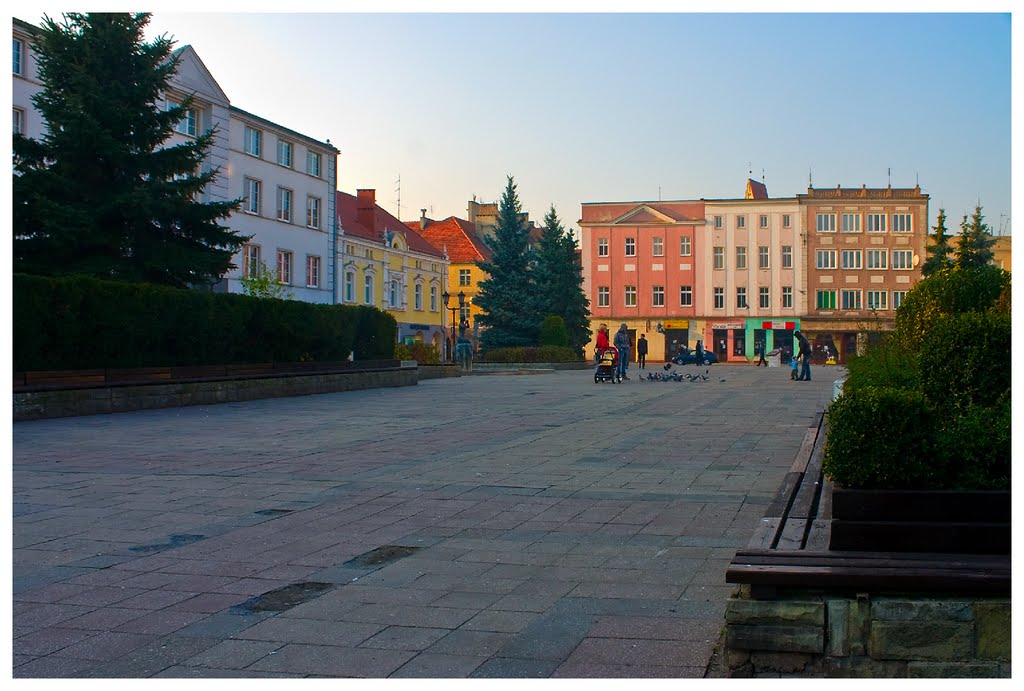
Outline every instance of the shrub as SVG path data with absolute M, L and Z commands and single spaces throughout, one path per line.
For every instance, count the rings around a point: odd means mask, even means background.
M 947 469 L 944 486 L 953 489 L 1001 490 L 1010 488 L 1011 440 L 1011 403 L 1008 391 L 991 407 L 978 405 L 972 406 L 960 415 L 947 420 L 938 434 L 938 447 L 941 451 L 943 461 L 942 466 Z
M 437 348 L 430 344 L 419 342 L 415 342 L 409 345 L 400 343 L 395 346 L 395 358 L 402 360 L 414 360 L 420 365 L 433 365 L 440 364 L 440 358 Z
M 974 405 L 991 406 L 1008 390 L 1010 381 L 1011 323 L 1010 315 L 990 311 L 949 315 L 938 319 L 922 342 L 920 356 L 921 389 L 934 406 L 945 413 L 959 414 L 963 410 Z
M 487 362 L 510 363 L 516 362 L 537 363 L 577 362 L 581 359 L 572 348 L 555 346 L 542 346 L 540 347 L 517 347 L 495 348 L 486 352 L 482 359 Z
M 895 315 L 895 333 L 902 346 L 912 351 L 917 351 L 930 329 L 940 317 L 946 315 L 987 310 L 998 303 L 1010 283 L 1010 274 L 991 265 L 974 269 L 944 269 L 919 282 L 905 297 Z
M 917 389 L 921 383 L 917 355 L 905 349 L 894 338 L 886 338 L 876 345 L 869 348 L 865 354 L 848 359 L 846 363 L 847 375 L 843 391 L 855 391 L 868 387 Z
M 111 282 L 84 277 L 51 278 L 15 274 L 13 284 L 14 368 L 19 371 L 180 366 L 303 361 L 338 361 L 346 359 L 355 344 L 359 359 L 392 359 L 396 326 L 394 317 L 374 308 L 343 305 L 323 305 L 149 285 Z
M 935 415 L 923 395 L 918 392 L 892 388 L 865 387 L 851 393 L 844 388 L 844 392 L 831 406 L 827 413 L 828 433 L 824 452 L 823 467 L 825 474 L 838 484 L 853 488 L 914 488 L 933 487 L 937 477 L 941 476 L 940 460 L 934 455 L 935 433 Z
M 569 343 L 568 336 L 568 332 L 566 328 L 564 319 L 560 316 L 556 315 L 548 315 L 543 321 L 540 328 L 540 336 L 539 338 L 541 346 L 551 346 L 568 347 Z

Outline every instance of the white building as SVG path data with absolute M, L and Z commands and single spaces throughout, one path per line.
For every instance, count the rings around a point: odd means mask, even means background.
M 193 105 L 168 142 L 174 144 L 214 128 L 215 136 L 203 168 L 220 170 L 217 179 L 203 191 L 201 202 L 242 199 L 241 208 L 228 219 L 225 225 L 251 239 L 233 259 L 236 268 L 228 272 L 214 289 L 220 292 L 242 293 L 241 278 L 263 261 L 289 288 L 295 299 L 318 303 L 338 303 L 335 270 L 335 198 L 338 150 L 328 141 L 322 142 L 233 106 L 194 50 L 187 45 L 175 51 L 180 62 L 162 106 L 178 103 L 187 95 L 193 96 Z M 13 107 L 14 131 L 36 139 L 45 132 L 46 124 L 30 99 L 43 88 L 38 79 L 36 60 L 32 45 L 39 28 L 15 18 L 13 22 Z

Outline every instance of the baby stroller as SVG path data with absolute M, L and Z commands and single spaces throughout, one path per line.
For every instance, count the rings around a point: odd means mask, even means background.
M 599 353 L 598 358 L 598 364 L 594 376 L 595 383 L 602 382 L 606 382 L 621 383 L 622 379 L 618 371 L 618 356 L 617 349 L 613 348 L 608 348 Z

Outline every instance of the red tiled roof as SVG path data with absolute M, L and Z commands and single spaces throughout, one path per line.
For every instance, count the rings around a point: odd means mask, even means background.
M 443 253 L 420 235 L 415 229 L 408 226 L 375 204 L 373 211 L 373 218 L 376 226 L 376 230 L 366 227 L 358 221 L 358 198 L 354 196 L 337 190 L 336 195 L 336 203 L 338 223 L 345 234 L 378 242 L 383 244 L 383 231 L 400 232 L 405 236 L 409 249 L 424 254 L 441 257 Z
M 469 263 L 479 261 L 491 261 L 492 253 L 477 234 L 474 225 L 468 221 L 451 216 L 441 221 L 426 218 L 426 225 L 422 230 L 420 221 L 405 222 L 408 227 L 418 233 L 439 251 L 447 250 L 451 263 Z
M 681 201 L 679 202 L 654 202 L 588 203 L 583 204 L 581 223 L 610 223 L 630 212 L 645 206 L 676 221 L 687 221 L 702 220 L 704 216 L 704 201 Z

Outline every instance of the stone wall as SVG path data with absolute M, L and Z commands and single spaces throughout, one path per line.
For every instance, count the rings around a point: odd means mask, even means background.
M 750 600 L 748 586 L 741 586 L 736 595 L 728 601 L 726 616 L 726 663 L 731 677 L 939 677 L 1009 678 L 1011 669 L 1010 626 L 1010 598 L 993 597 L 948 597 L 844 595 L 825 593 L 792 593 L 774 600 Z
M 463 372 L 456 364 L 445 364 L 441 365 L 418 365 L 419 381 L 432 379 L 456 377 L 462 376 Z
M 417 385 L 419 372 L 415 367 L 312 374 L 246 377 L 212 381 L 196 381 L 160 384 L 105 386 L 13 393 L 13 413 L 15 421 L 195 405 L 206 405 L 268 398 L 327 393 L 374 388 Z

